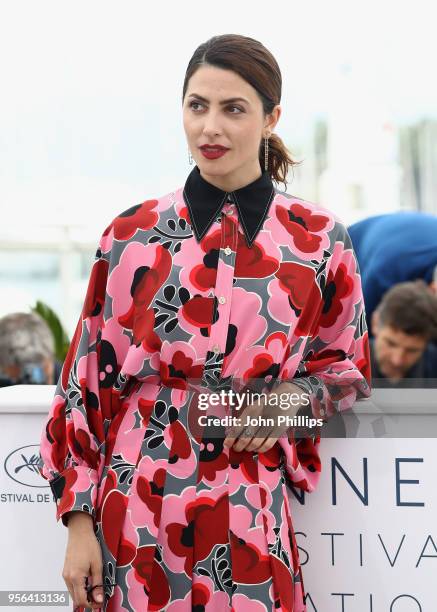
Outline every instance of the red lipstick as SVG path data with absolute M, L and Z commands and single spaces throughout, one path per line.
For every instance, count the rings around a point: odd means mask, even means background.
M 216 159 L 222 157 L 229 149 L 220 145 L 201 145 L 200 149 L 203 155 L 208 159 Z

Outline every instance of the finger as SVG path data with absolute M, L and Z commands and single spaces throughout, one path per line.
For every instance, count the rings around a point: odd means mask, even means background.
M 96 607 L 102 605 L 104 598 L 103 584 L 102 569 L 101 565 L 96 564 L 94 568 L 93 564 L 91 567 L 91 572 L 90 587 L 93 587 L 89 594 L 89 599 L 94 603 Z M 95 586 L 99 584 L 101 586 Z
M 275 433 L 276 429 L 274 424 L 266 425 L 267 424 L 262 424 L 258 429 L 255 436 L 263 441 L 267 438 L 276 436 L 275 435 Z
M 70 581 L 64 578 L 64 581 L 66 585 L 70 596 L 72 601 L 74 602 L 74 591 L 72 585 Z
M 259 452 L 263 444 L 270 438 L 274 438 L 274 429 L 268 427 L 262 426 L 264 427 L 260 427 L 256 433 L 256 437 L 254 437 L 246 448 L 246 450 L 251 451 L 255 451 Z
M 244 432 L 240 439 L 247 439 L 247 443 L 244 447 L 246 451 L 257 451 L 266 438 L 271 437 L 273 430 L 271 426 L 270 427 L 263 425 L 257 428 L 251 427 L 253 430 L 253 435 L 250 440 L 250 436 L 246 436 Z
M 78 577 L 72 579 L 72 583 L 74 592 L 74 605 L 76 606 L 89 607 L 89 602 L 87 601 L 86 582 L 87 577 L 86 577 L 82 576 Z
M 224 441 L 224 445 L 228 447 L 233 446 L 236 441 L 241 435 L 247 426 L 245 423 L 247 422 L 247 418 L 257 417 L 259 413 L 256 406 L 248 406 L 239 417 L 239 424 L 234 425 L 228 429 L 226 437 Z
M 239 424 L 236 424 L 228 428 L 224 442 L 224 446 L 232 447 L 246 426 L 242 425 L 244 424 L 246 417 L 244 412 L 243 415 L 239 416 Z
M 238 438 L 234 444 L 234 448 L 237 452 L 241 452 L 242 450 L 247 449 L 248 445 L 251 444 L 257 434 L 259 427 L 250 426 L 250 434 L 245 430 L 243 430 Z
M 275 438 L 271 438 L 271 437 L 267 439 L 266 439 L 264 443 L 262 445 L 258 450 L 258 453 L 262 453 L 266 452 L 272 448 L 277 441 L 277 439 Z
M 252 450 L 258 446 L 260 442 L 255 442 L 254 439 L 259 439 L 264 440 L 272 428 L 260 424 L 260 418 L 263 414 L 264 406 L 256 404 L 250 407 L 250 410 L 245 411 L 242 417 L 242 423 L 247 425 L 241 425 L 239 435 L 234 444 L 234 448 L 237 452 L 241 452 L 243 450 Z M 255 422 L 253 425 L 245 423 L 251 423 L 253 418 Z
M 246 451 L 257 451 L 261 446 L 264 442 L 266 438 L 262 435 L 260 438 L 258 434 L 257 437 L 253 437 L 249 442 L 249 443 L 245 448 Z
M 74 610 L 75 612 L 80 609 L 78 598 L 78 594 L 76 594 L 76 592 L 75 587 L 73 582 L 71 582 L 72 595 L 73 599 Z
M 100 586 L 92 590 L 90 588 L 87 593 L 87 607 L 96 610 L 100 610 L 103 606 L 103 598 L 104 600 L 103 588 Z M 102 599 L 99 601 L 95 600 L 98 594 Z M 102 583 L 98 583 L 99 585 Z

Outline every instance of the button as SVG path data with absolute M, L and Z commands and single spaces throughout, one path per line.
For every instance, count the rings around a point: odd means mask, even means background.
M 219 303 L 221 304 L 225 304 L 226 302 L 226 298 L 224 296 L 220 296 L 218 299 Z
M 213 353 L 217 354 L 220 353 L 220 347 L 218 345 L 214 345 L 212 349 Z
M 232 249 L 230 247 L 226 247 L 224 250 L 224 251 L 226 255 L 230 255 L 232 253 Z

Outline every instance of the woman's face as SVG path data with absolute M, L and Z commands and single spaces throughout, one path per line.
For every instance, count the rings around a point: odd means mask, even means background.
M 189 80 L 183 104 L 183 122 L 189 148 L 195 162 L 204 178 L 224 190 L 231 191 L 247 184 L 260 176 L 259 149 L 262 138 L 271 134 L 280 116 L 279 104 L 274 108 L 272 114 L 265 116 L 261 100 L 256 90 L 236 73 L 230 70 L 204 65 L 197 69 Z M 206 150 L 201 147 L 218 145 L 225 148 L 225 152 L 221 154 L 213 149 Z

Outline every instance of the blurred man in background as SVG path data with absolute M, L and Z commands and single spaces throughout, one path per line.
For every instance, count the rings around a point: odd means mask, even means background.
M 370 217 L 354 224 L 348 228 L 360 268 L 368 327 L 371 331 L 372 314 L 380 302 L 383 295 L 389 288 L 398 283 L 422 279 L 437 293 L 437 216 L 418 212 L 397 212 Z
M 0 386 L 6 386 L 16 384 L 55 384 L 55 351 L 53 334 L 45 321 L 35 313 L 13 313 L 0 318 Z
M 416 379 L 421 387 L 419 379 L 437 379 L 437 347 L 431 341 L 437 339 L 437 298 L 430 290 L 424 281 L 399 283 L 384 294 L 382 301 L 372 315 L 372 329 L 374 337 L 370 340 L 372 377 L 376 379 L 385 379 L 391 387 L 406 379 Z

